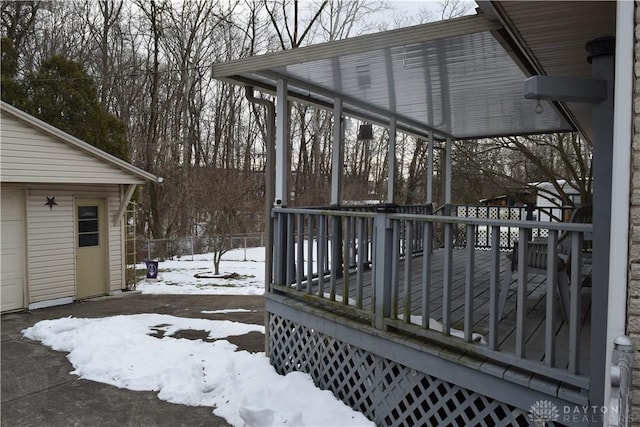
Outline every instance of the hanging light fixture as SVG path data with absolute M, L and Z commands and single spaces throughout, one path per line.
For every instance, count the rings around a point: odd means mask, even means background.
M 357 137 L 357 140 L 369 140 L 373 139 L 372 125 L 370 124 L 366 124 L 366 123 L 360 125 Z

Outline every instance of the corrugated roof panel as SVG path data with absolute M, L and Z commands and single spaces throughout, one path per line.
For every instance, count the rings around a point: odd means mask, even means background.
M 329 107 L 336 96 L 342 98 L 345 112 L 384 121 L 395 116 L 401 129 L 416 129 L 424 132 L 434 128 L 442 135 L 461 139 L 567 130 L 573 128 L 551 103 L 544 102 L 541 115 L 534 112 L 537 101 L 524 99 L 524 81 L 527 76 L 491 32 L 494 27 L 482 15 L 449 22 L 443 22 L 336 42 L 302 48 L 297 52 L 288 51 L 237 61 L 233 63 L 216 65 L 213 75 L 242 83 L 255 84 L 261 88 L 273 89 L 278 78 L 288 79 L 290 94 Z M 443 32 L 441 38 L 433 29 L 437 27 Z
M 277 72 L 329 91 L 336 92 L 423 123 L 459 138 L 480 137 L 486 135 L 539 132 L 549 129 L 570 129 L 568 125 L 549 104 L 541 114 L 531 119 L 536 103 L 523 97 L 523 83 L 526 77 L 503 48 L 488 31 L 403 46 L 399 46 L 327 59 L 313 60 L 278 68 Z

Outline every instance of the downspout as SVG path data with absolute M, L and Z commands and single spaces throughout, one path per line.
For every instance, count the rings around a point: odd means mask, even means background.
M 265 194 L 265 243 L 265 293 L 270 292 L 273 274 L 273 223 L 271 220 L 271 211 L 275 197 L 275 167 L 274 163 L 275 137 L 275 106 L 273 102 L 262 98 L 258 98 L 254 96 L 254 88 L 251 86 L 245 86 L 245 96 L 248 101 L 265 106 L 267 110 L 267 127 L 265 144 L 266 148 Z M 268 333 L 269 317 L 269 313 L 265 311 L 265 351 L 268 356 L 269 350 L 268 346 L 269 340 Z
M 631 170 L 630 156 L 633 120 L 632 116 L 634 33 L 634 2 L 617 1 L 615 68 L 612 176 L 610 249 L 609 288 L 608 306 L 606 366 L 611 366 L 614 340 L 618 337 L 626 334 L 626 306 L 628 279 L 629 215 Z M 611 384 L 610 369 L 605 369 L 605 385 Z M 610 387 L 605 387 L 605 403 L 609 402 Z

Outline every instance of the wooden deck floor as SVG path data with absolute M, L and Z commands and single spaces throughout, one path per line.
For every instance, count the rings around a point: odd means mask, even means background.
M 528 281 L 526 335 L 527 339 L 526 350 L 527 359 L 544 361 L 546 279 L 544 275 L 529 274 Z M 474 264 L 475 274 L 473 324 L 473 332 L 488 336 L 489 326 L 490 251 L 476 251 Z M 464 329 L 465 287 L 465 254 L 463 250 L 454 250 L 452 264 L 452 294 L 451 311 L 452 327 L 459 330 Z M 510 287 L 503 317 L 499 324 L 499 350 L 511 353 L 515 351 L 516 329 L 516 280 L 515 275 Z M 433 254 L 431 291 L 430 318 L 442 321 L 442 288 L 444 272 L 444 250 L 435 250 Z M 580 360 L 580 373 L 589 373 L 590 309 L 590 288 L 584 287 L 582 293 L 582 318 Z M 569 351 L 568 344 L 569 328 L 563 317 L 559 301 L 556 305 L 557 310 L 556 347 L 556 366 L 562 368 L 567 366 Z M 412 258 L 411 313 L 419 316 L 422 291 L 420 286 L 422 274 L 422 256 Z M 364 276 L 363 299 L 363 308 L 371 309 L 372 277 L 371 270 L 367 270 Z M 401 312 L 404 283 L 404 266 L 402 261 L 399 270 L 399 312 Z M 349 287 L 349 298 L 354 298 L 356 294 L 356 281 L 355 274 L 351 274 L 348 279 Z M 509 268 L 510 263 L 505 254 L 501 254 L 500 270 L 500 280 L 503 280 L 505 269 Z M 336 283 L 336 295 L 342 295 L 343 281 L 339 279 Z M 329 290 L 328 277 L 325 283 L 325 291 Z

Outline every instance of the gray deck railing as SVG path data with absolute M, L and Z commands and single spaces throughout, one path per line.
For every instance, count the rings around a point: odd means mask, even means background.
M 589 390 L 589 380 L 581 363 L 588 358 L 589 334 L 582 331 L 585 313 L 590 301 L 585 302 L 581 292 L 583 259 L 582 254 L 584 235 L 593 231 L 590 224 L 487 219 L 396 213 L 394 207 L 380 206 L 376 212 L 278 208 L 273 213 L 276 230 L 274 275 L 271 289 L 340 305 L 369 320 L 375 328 L 402 331 L 538 375 L 559 381 L 582 390 Z M 504 228 L 517 229 L 520 242 L 529 240 L 534 229 L 544 229 L 548 238 L 548 259 L 543 290 L 545 294 L 534 308 L 529 300 L 530 285 L 527 273 L 527 245 L 518 245 L 518 278 L 511 287 L 515 302 L 509 321 L 499 319 L 499 295 L 503 270 L 509 269 L 499 239 Z M 569 311 L 564 320 L 557 300 L 556 277 L 558 270 L 557 241 L 562 232 L 571 243 L 572 253 L 569 263 Z M 465 242 L 475 242 L 478 230 L 487 230 L 491 244 L 480 254 L 489 260 L 488 273 L 480 277 L 476 263 L 477 247 L 465 244 L 463 250 L 455 248 L 455 228 L 465 229 Z M 433 248 L 434 230 L 442 228 L 444 244 L 442 249 L 423 251 L 414 248 Z M 488 290 L 480 299 L 475 288 L 482 281 Z M 533 314 L 541 315 L 543 324 L 532 325 L 530 321 Z M 558 361 L 559 346 L 567 347 Z M 463 285 L 457 288 L 454 282 L 455 275 Z M 534 344 L 530 342 L 534 333 L 539 337 Z M 484 339 L 478 344 L 478 329 Z

